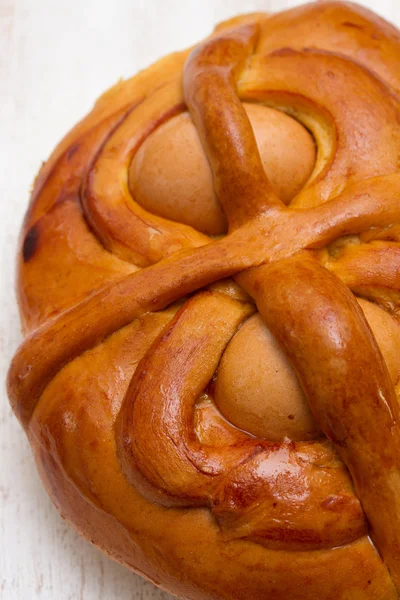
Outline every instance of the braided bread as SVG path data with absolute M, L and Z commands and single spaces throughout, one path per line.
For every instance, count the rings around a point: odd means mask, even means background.
M 89 115 L 68 134 L 39 172 L 23 227 L 18 264 L 18 298 L 25 339 L 11 364 L 8 381 L 10 401 L 30 440 L 40 473 L 54 504 L 81 534 L 114 558 L 180 598 L 240 600 L 391 600 L 400 594 L 400 322 L 400 32 L 358 5 L 330 1 L 306 5 L 271 16 L 261 13 L 237 17 L 218 26 L 212 35 L 193 49 L 168 56 L 130 80 L 121 82 L 100 98 Z

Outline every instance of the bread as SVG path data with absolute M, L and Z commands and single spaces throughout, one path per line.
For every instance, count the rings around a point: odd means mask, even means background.
M 91 112 L 63 140 L 38 175 L 23 228 L 18 263 L 18 299 L 25 338 L 10 367 L 8 383 L 10 401 L 29 438 L 43 482 L 59 511 L 80 533 L 106 553 L 178 597 L 193 600 L 387 600 L 400 597 L 400 431 L 399 427 L 400 307 L 400 33 L 362 7 L 342 2 L 317 2 L 271 16 L 260 13 L 238 17 L 220 25 L 210 37 L 189 51 L 173 54 L 101 96 Z

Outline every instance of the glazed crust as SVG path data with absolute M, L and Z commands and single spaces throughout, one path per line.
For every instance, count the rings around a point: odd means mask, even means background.
M 38 174 L 23 228 L 18 263 L 18 297 L 25 338 L 10 367 L 8 382 L 10 401 L 30 440 L 42 479 L 58 509 L 84 536 L 111 556 L 175 595 L 189 599 L 260 600 L 386 600 L 398 598 L 400 587 L 400 444 L 398 386 L 400 371 L 400 203 L 400 109 L 399 31 L 366 10 L 348 3 L 322 1 L 270 16 L 260 13 L 238 17 L 218 26 L 213 35 L 193 49 L 170 56 L 104 94 L 87 117 L 67 135 Z

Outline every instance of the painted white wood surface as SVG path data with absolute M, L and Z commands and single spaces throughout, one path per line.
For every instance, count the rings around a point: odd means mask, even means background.
M 10 358 L 21 339 L 13 291 L 15 246 L 19 228 L 27 202 L 30 185 L 40 165 L 60 138 L 89 108 L 98 95 L 121 77 L 128 77 L 164 54 L 184 47 L 207 34 L 216 22 L 240 12 L 259 10 L 274 11 L 301 3 L 294 0 L 0 0 L 0 128 L 1 144 L 0 167 L 0 241 L 1 245 L 0 318 L 0 375 L 3 382 Z M 0 600 L 125 600 L 166 599 L 170 597 L 105 557 L 83 540 L 62 521 L 41 487 L 26 440 L 8 405 L 3 384 L 0 409 Z M 364 0 L 364 4 L 400 26 L 400 0 Z

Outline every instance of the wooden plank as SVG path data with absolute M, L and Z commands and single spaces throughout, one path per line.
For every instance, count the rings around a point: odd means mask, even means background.
M 1 150 L 0 188 L 3 196 L 0 205 L 2 261 L 0 272 L 0 376 L 4 380 L 9 361 L 20 340 L 17 310 L 13 296 L 14 258 L 19 228 L 27 203 L 29 187 L 40 165 L 60 138 L 89 108 L 98 95 L 122 76 L 127 77 L 166 53 L 189 45 L 209 32 L 215 23 L 236 13 L 258 10 L 277 10 L 301 3 L 287 0 L 204 0 L 200 2 L 177 2 L 173 0 L 113 0 L 68 0 L 0 0 L 0 102 Z M 3 391 L 0 407 L 0 537 L 2 544 L 0 555 L 0 599 L 5 600 L 131 600 L 166 599 L 170 597 L 105 557 L 78 536 L 58 515 L 41 486 L 24 436 L 10 410 Z M 396 0 L 368 0 L 363 3 L 399 25 L 400 21 L 400 3 Z

